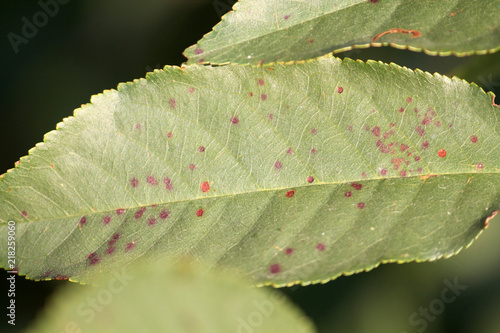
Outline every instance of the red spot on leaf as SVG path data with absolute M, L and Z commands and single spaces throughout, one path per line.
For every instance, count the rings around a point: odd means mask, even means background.
M 361 190 L 363 186 L 362 184 L 357 183 L 353 182 L 352 184 L 351 182 L 351 187 L 352 187 L 356 190 Z
M 424 117 L 424 118 L 421 122 L 422 125 L 427 125 L 432 122 L 432 118 L 430 117 Z
M 279 264 L 274 264 L 269 267 L 269 269 L 270 273 L 275 274 L 279 273 L 281 272 L 281 268 Z
M 107 224 L 110 223 L 111 219 L 111 218 L 110 216 L 106 216 L 105 218 L 104 216 L 103 223 Z
M 409 146 L 405 145 L 406 144 L 401 144 L 400 146 L 400 150 L 404 152 L 405 151 L 409 149 Z
M 250 92 L 249 95 L 251 97 L 253 97 L 253 92 Z
M 372 129 L 372 134 L 377 137 L 380 137 L 380 127 L 376 126 Z
M 295 190 L 290 190 L 286 192 L 286 197 L 289 198 L 293 197 L 295 193 Z
M 407 103 L 411 103 L 412 101 L 412 97 L 407 97 L 406 99 Z
M 345 193 L 345 197 L 351 197 L 352 196 L 352 192 L 348 191 L 346 192 Z
M 389 153 L 390 151 L 390 150 L 385 143 L 382 142 L 382 140 L 378 140 L 376 143 L 376 145 L 382 153 Z
M 416 129 L 415 127 L 415 131 L 421 136 L 424 136 L 425 134 L 425 130 L 419 126 Z
M 239 119 L 237 117 L 233 117 L 231 120 L 231 123 L 235 125 L 239 123 Z
M 439 157 L 444 158 L 447 154 L 446 150 L 442 149 L 438 150 L 438 155 Z
M 204 209 L 199 209 L 196 211 L 196 215 L 199 217 L 202 217 L 204 213 Z
M 339 87 L 338 86 L 337 91 L 339 94 L 343 92 L 344 91 L 343 87 Z
M 313 135 L 316 135 L 317 133 L 317 131 L 314 127 L 311 131 L 312 136 Z
M 289 247 L 285 249 L 285 254 L 288 255 L 292 255 L 293 253 L 293 249 Z
M 176 100 L 172 98 L 169 100 L 169 104 L 171 109 L 175 109 L 176 107 Z
M 357 205 L 358 208 L 361 209 L 365 208 L 365 203 L 361 202 L 360 201 Z
M 204 52 L 203 49 L 197 48 L 195 50 L 194 48 L 194 53 L 197 55 L 199 55 L 203 53 Z
M 259 79 L 258 81 L 258 85 L 261 86 L 263 86 L 265 83 L 263 79 Z
M 133 241 L 131 242 L 129 242 L 125 247 L 124 251 L 128 251 L 132 250 L 135 246 L 135 242 Z
M 148 220 L 148 224 L 151 226 L 156 224 L 156 219 L 152 218 Z
M 387 175 L 387 171 L 384 167 L 383 169 L 381 169 L 380 173 L 382 176 L 386 176 Z
M 480 170 L 484 167 L 484 166 L 481 162 L 477 164 L 477 169 Z
M 86 217 L 82 217 L 79 222 L 80 226 L 82 226 L 86 224 L 87 222 L 87 221 Z
M 391 163 L 394 164 L 394 167 L 397 171 L 399 168 L 403 163 L 407 165 L 409 164 L 409 162 L 402 158 L 393 158 L 395 159 L 391 159 Z
M 307 178 L 307 182 L 310 183 L 314 182 L 314 177 L 310 176 L 308 177 Z
M 100 258 L 98 257 L 96 252 L 94 252 L 88 255 L 89 264 L 91 265 L 94 265 L 98 263 L 100 260 Z
M 172 182 L 170 178 L 166 177 L 165 179 L 164 177 L 164 183 L 167 190 L 171 191 L 173 188 Z
M 192 87 L 190 87 L 188 90 L 189 93 L 192 93 L 196 90 Z
M 160 216 L 161 219 L 166 219 L 170 214 L 171 213 L 167 210 L 162 210 L 164 211 L 161 211 L 159 216 Z
M 137 188 L 138 184 L 138 180 L 137 178 L 133 178 L 131 181 L 131 186 L 135 188 Z
M 200 153 L 206 152 L 205 151 L 205 147 L 204 146 L 200 146 L 198 149 Z
M 424 150 L 428 148 L 429 147 L 429 143 L 428 141 L 424 141 L 421 146 L 421 149 Z
M 318 151 L 314 148 L 311 148 L 310 152 L 313 154 L 314 154 Z
M 406 177 L 407 176 L 407 172 L 405 170 L 401 170 L 400 172 L 400 176 L 402 177 Z
M 473 143 L 477 143 L 478 141 L 478 137 L 476 135 L 472 135 L 471 138 L 471 142 Z
M 28 213 L 24 210 L 20 213 L 26 218 L 28 217 Z
M 201 183 L 201 188 L 202 192 L 208 192 L 210 190 L 210 186 L 209 182 L 205 181 Z
M 167 134 L 167 138 L 172 138 L 173 137 L 173 133 L 172 132 L 168 132 Z
M 267 95 L 265 94 L 261 94 L 261 97 L 260 97 L 262 101 L 268 100 L 267 99 Z
M 293 151 L 292 148 L 288 148 L 287 150 L 287 154 L 290 155 L 294 152 Z
M 323 243 L 319 243 L 316 245 L 316 249 L 320 251 L 324 251 L 325 249 L 325 245 Z
M 269 114 L 268 117 L 269 120 L 273 120 L 274 118 L 273 114 Z
M 111 237 L 111 238 L 109 242 L 108 243 L 110 246 L 115 244 L 119 239 L 120 238 L 120 234 L 116 233 Z
M 147 179 L 147 181 L 149 184 L 154 186 L 157 185 L 157 180 L 152 176 L 148 176 Z
M 106 252 L 108 255 L 112 254 L 115 250 L 115 248 L 111 246 L 107 248 Z
M 284 18 L 286 21 L 289 17 L 290 18 L 291 15 L 285 15 Z
M 274 165 L 274 167 L 278 170 L 282 169 L 282 163 L 280 161 L 276 161 Z
M 119 215 L 121 215 L 126 212 L 126 210 L 122 208 L 120 208 L 116 210 L 116 214 Z
M 143 207 L 139 209 L 135 214 L 135 218 L 137 219 L 141 218 L 146 209 L 147 208 Z
M 194 164 L 190 164 L 189 167 L 190 170 L 194 170 L 195 169 L 195 165 Z

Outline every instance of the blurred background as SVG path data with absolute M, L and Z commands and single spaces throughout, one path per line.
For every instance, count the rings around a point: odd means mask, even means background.
M 179 65 L 185 61 L 182 52 L 209 31 L 231 7 L 233 0 L 124 0 L 120 1 L 102 0 L 72 1 L 60 6 L 59 11 L 25 43 L 19 44 L 17 54 L 6 36 L 10 31 L 20 35 L 24 17 L 30 19 L 41 9 L 37 1 L 18 0 L 0 2 L 0 74 L 0 174 L 9 169 L 65 117 L 72 115 L 73 110 L 90 101 L 91 95 L 116 87 L 118 83 L 142 77 L 148 72 L 166 65 Z M 394 264 L 384 265 L 370 272 L 340 278 L 328 284 L 282 289 L 316 324 L 320 332 L 392 332 L 396 333 L 429 332 L 500 332 L 500 218 L 497 217 L 479 239 L 469 249 L 450 259 L 429 263 L 398 265 Z M 485 56 L 457 57 L 432 57 L 425 54 L 387 48 L 372 48 L 347 52 L 337 56 L 364 60 L 373 59 L 463 78 L 499 95 L 500 91 L 500 53 Z M 64 281 L 34 282 L 18 277 L 16 294 L 17 316 L 14 330 L 2 317 L 0 328 L 2 332 L 17 332 L 29 325 L 46 304 L 53 292 L 69 282 Z M 458 283 L 463 289 L 453 302 L 440 308 L 441 293 L 448 286 L 446 281 L 451 284 Z M 3 296 L 7 294 L 6 273 L 1 270 Z M 422 311 L 430 305 L 432 309 L 425 315 Z

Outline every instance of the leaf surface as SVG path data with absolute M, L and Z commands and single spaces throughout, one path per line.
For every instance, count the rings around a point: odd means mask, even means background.
M 200 267 L 183 265 L 171 268 L 155 262 L 120 270 L 99 281 L 99 288 L 90 288 L 86 286 L 70 285 L 58 293 L 43 316 L 27 331 L 36 333 L 53 332 L 173 332 L 179 333 L 202 332 L 210 333 L 231 332 L 250 332 L 261 333 L 288 332 L 305 333 L 314 332 L 313 324 L 280 293 L 271 289 L 249 288 L 249 283 L 225 272 L 205 272 Z
M 195 45 L 184 51 L 189 63 L 228 63 L 251 64 L 294 61 L 314 58 L 331 52 L 336 53 L 355 48 L 365 48 L 371 46 L 390 46 L 442 56 L 454 54 L 459 56 L 492 52 L 500 49 L 500 0 L 486 0 L 479 2 L 467 0 L 416 1 L 396 0 L 307 0 L 303 1 L 283 0 L 272 1 L 266 0 L 242 0 L 235 4 L 233 12 L 228 13 L 214 29 Z
M 66 119 L 0 180 L 0 232 L 6 236 L 8 220 L 16 221 L 16 264 L 21 274 L 33 279 L 68 278 L 89 283 L 101 273 L 149 257 L 165 256 L 175 260 L 191 255 L 213 266 L 231 266 L 244 272 L 259 284 L 279 285 L 317 282 L 375 267 L 380 262 L 430 260 L 452 255 L 471 242 L 485 226 L 485 219 L 500 208 L 500 131 L 499 108 L 492 104 L 492 95 L 464 81 L 374 62 L 364 62 L 328 57 L 300 64 L 258 67 L 233 65 L 220 67 L 188 66 L 183 69 L 170 67 L 92 98 L 92 102 L 75 112 L 75 116 Z M 10 267 L 5 251 L 1 258 L 2 267 Z M 0 246 L 7 248 L 7 237 L 0 238 Z

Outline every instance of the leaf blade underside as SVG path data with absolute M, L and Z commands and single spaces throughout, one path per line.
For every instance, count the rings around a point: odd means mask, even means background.
M 6 233 L 8 219 L 17 221 L 17 256 L 20 273 L 32 279 L 67 278 L 90 283 L 101 272 L 146 257 L 166 256 L 175 260 L 190 255 L 212 265 L 231 266 L 245 272 L 259 284 L 285 285 L 326 281 L 338 275 L 370 269 L 381 262 L 431 260 L 457 253 L 481 232 L 486 218 L 499 208 L 499 112 L 488 94 L 464 81 L 374 62 L 362 62 L 328 57 L 296 65 L 203 67 L 190 65 L 182 69 L 170 67 L 92 98 L 92 102 L 67 119 L 0 181 L 0 230 Z M 7 258 L 2 256 L 2 266 L 7 268 Z

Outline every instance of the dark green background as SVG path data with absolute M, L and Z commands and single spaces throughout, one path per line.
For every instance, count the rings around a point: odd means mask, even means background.
M 0 75 L 0 173 L 12 168 L 15 162 L 44 137 L 44 133 L 55 129 L 55 125 L 81 105 L 89 102 L 91 95 L 116 87 L 118 83 L 144 77 L 146 72 L 168 65 L 180 65 L 185 59 L 182 55 L 183 50 L 197 41 L 217 23 L 224 10 L 228 10 L 232 0 L 124 0 L 120 1 L 102 0 L 73 1 L 59 7 L 59 12 L 26 43 L 19 46 L 19 53 L 15 53 L 7 37 L 9 31 L 20 35 L 24 17 L 31 21 L 34 14 L 42 9 L 36 1 L 18 1 L 3 1 L 0 5 Z M 490 227 L 470 249 L 450 259 L 431 263 L 396 265 L 385 265 L 373 271 L 349 277 L 342 277 L 325 285 L 289 288 L 283 291 L 315 321 L 321 332 L 415 332 L 423 326 L 411 326 L 408 321 L 410 315 L 440 297 L 444 279 L 457 280 L 468 288 L 427 326 L 424 332 L 500 332 L 500 241 L 500 218 L 496 218 Z M 429 71 L 458 76 L 500 94 L 500 54 L 462 58 L 450 57 L 440 58 L 417 53 L 386 48 L 374 48 L 340 55 L 352 58 L 380 60 Z M 34 282 L 18 278 L 16 294 L 17 317 L 15 329 L 7 325 L 3 310 L 0 330 L 17 332 L 30 323 L 45 305 L 52 292 L 69 282 L 62 281 Z M 5 300 L 7 295 L 6 273 L 2 271 L 2 294 Z M 2 308 L 8 304 L 3 300 Z

